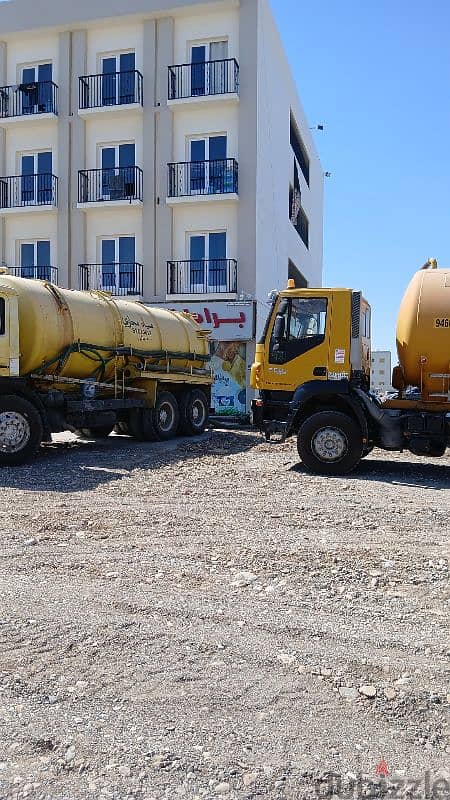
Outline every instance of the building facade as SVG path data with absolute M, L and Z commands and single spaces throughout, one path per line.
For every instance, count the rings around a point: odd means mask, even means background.
M 77 5 L 66 0 L 48 0 L 44 6 L 24 0 L 11 0 L 0 4 L 0 262 L 24 277 L 46 279 L 68 288 L 95 289 L 195 313 L 217 342 L 214 358 L 220 386 L 216 387 L 222 410 L 244 410 L 247 403 L 246 378 L 256 336 L 265 322 L 268 291 L 283 286 L 289 276 L 302 285 L 320 285 L 322 272 L 322 170 L 267 0 L 128 0 L 96 0 Z
M 371 360 L 371 389 L 380 395 L 393 390 L 391 383 L 392 370 L 391 363 L 391 351 L 372 351 Z

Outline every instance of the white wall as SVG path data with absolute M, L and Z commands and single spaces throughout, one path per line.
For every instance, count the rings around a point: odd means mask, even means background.
M 322 279 L 322 225 L 323 181 L 322 170 L 277 28 L 273 19 L 267 0 L 259 0 L 258 33 L 258 124 L 257 211 L 257 298 L 261 305 L 261 311 L 258 315 L 258 331 L 262 329 L 266 314 L 266 297 L 270 290 L 284 288 L 288 274 L 289 257 L 312 286 L 320 286 Z M 310 239 L 308 251 L 289 219 L 289 185 L 293 178 L 294 157 L 290 144 L 290 116 L 291 108 L 310 159 L 310 189 L 300 171 L 302 205 L 309 220 Z
M 86 118 L 86 165 L 79 165 L 79 168 L 93 169 L 102 167 L 98 156 L 99 147 L 125 142 L 135 142 L 136 148 L 136 166 L 142 166 L 143 160 L 143 137 L 142 114 L 134 110 L 115 115 L 113 124 L 111 118 L 105 113 Z
M 51 262 L 50 266 L 58 266 L 57 261 L 57 220 L 56 213 L 44 211 L 28 211 L 5 217 L 6 251 L 5 255 L 8 266 L 20 265 L 20 250 L 19 245 L 20 241 L 50 240 L 51 244 Z
M 174 55 L 175 55 L 174 64 L 184 64 L 190 62 L 190 52 L 189 45 L 213 39 L 220 40 L 228 39 L 228 54 L 230 58 L 237 58 L 239 37 L 239 14 L 237 10 L 221 11 L 208 10 L 208 12 L 201 15 L 195 15 L 184 17 L 176 17 L 175 24 Z
M 184 260 L 189 258 L 187 247 L 187 233 L 202 232 L 227 231 L 227 258 L 237 258 L 237 215 L 238 211 L 236 203 L 216 201 L 209 201 L 174 207 L 173 226 L 173 259 L 178 260 Z
M 7 57 L 7 81 L 8 85 L 13 85 L 21 81 L 21 67 L 42 63 L 53 63 L 53 80 L 57 85 L 58 81 L 58 68 L 59 64 L 58 35 L 48 36 L 34 35 L 32 36 L 21 36 L 8 42 Z
M 142 243 L 142 210 L 137 207 L 127 208 L 123 207 L 113 208 L 90 209 L 86 214 L 87 218 L 86 233 L 86 263 L 99 263 L 101 259 L 99 241 L 103 238 L 112 238 L 122 236 L 136 236 L 136 261 L 143 264 L 144 257 Z M 152 269 L 154 265 L 146 263 L 146 267 Z
M 190 160 L 188 156 L 187 141 L 191 136 L 212 135 L 219 135 L 226 134 L 228 138 L 227 146 L 228 150 L 228 157 L 238 159 L 238 111 L 235 106 L 226 104 L 216 105 L 203 104 L 199 107 L 177 110 L 174 114 L 174 142 L 173 161 L 178 162 Z
M 58 175 L 58 130 L 56 120 L 42 120 L 33 118 L 25 123 L 6 128 L 6 146 L 5 150 L 6 160 L 5 164 L 7 176 L 13 176 L 21 174 L 20 155 L 30 153 L 42 151 L 53 151 L 53 174 Z
M 88 31 L 87 54 L 87 74 L 97 74 L 101 72 L 101 56 L 111 54 L 118 52 L 135 51 L 136 55 L 136 69 L 142 72 L 143 56 L 143 28 L 142 24 L 118 24 L 105 26 L 103 25 L 91 26 Z

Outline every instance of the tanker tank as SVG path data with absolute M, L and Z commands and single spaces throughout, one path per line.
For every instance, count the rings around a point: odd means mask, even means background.
M 397 348 L 401 372 L 401 381 L 404 387 L 411 385 L 420 389 L 424 401 L 437 403 L 450 402 L 449 390 L 450 386 L 450 269 L 437 269 L 437 263 L 432 259 L 424 268 L 415 274 L 407 288 L 400 307 L 397 326 Z
M 148 307 L 136 301 L 113 297 L 103 292 L 85 292 L 63 289 L 44 282 L 15 277 L 5 272 L 0 274 L 0 289 L 10 290 L 17 296 L 20 338 L 20 355 L 19 374 L 23 376 L 38 372 L 43 375 L 56 373 L 61 377 L 84 379 L 91 377 L 106 380 L 113 378 L 116 354 L 122 352 L 127 358 L 127 363 L 138 364 L 145 358 L 151 360 L 154 367 L 169 362 L 174 369 L 203 369 L 209 357 L 207 335 L 189 315 L 155 307 Z

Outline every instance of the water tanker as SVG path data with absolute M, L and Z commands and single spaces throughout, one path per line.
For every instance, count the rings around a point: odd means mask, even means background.
M 304 466 L 312 472 L 323 474 L 343 474 L 352 470 L 375 446 L 390 451 L 408 450 L 417 455 L 436 457 L 443 456 L 450 443 L 450 270 L 438 269 L 436 261 L 431 260 L 412 278 L 400 307 L 397 330 L 399 366 L 394 368 L 392 382 L 398 393 L 381 400 L 370 390 L 371 364 L 371 311 L 361 292 L 350 289 L 296 289 L 292 280 L 288 288 L 275 296 L 262 342 L 258 344 L 251 374 L 251 386 L 259 391 L 259 397 L 253 401 L 253 420 L 269 440 L 274 433 L 282 442 L 287 436 L 296 435 L 298 451 Z
M 435 261 L 431 261 L 431 268 L 417 272 L 409 284 L 400 307 L 397 326 L 397 345 L 400 367 L 395 372 L 394 380 L 397 388 L 402 389 L 411 386 L 420 387 L 422 400 L 432 402 L 441 402 L 449 398 L 450 348 L 450 270 L 438 269 Z
M 13 277 L 3 270 L 0 274 L 0 464 L 20 464 L 36 451 L 41 441 L 49 440 L 52 433 L 69 429 L 91 436 L 104 437 L 116 426 L 122 432 L 143 440 L 168 439 L 180 431 L 186 434 L 200 434 L 206 426 L 209 412 L 211 379 L 207 335 L 189 315 L 112 297 L 103 292 L 81 292 L 61 289 L 49 283 Z

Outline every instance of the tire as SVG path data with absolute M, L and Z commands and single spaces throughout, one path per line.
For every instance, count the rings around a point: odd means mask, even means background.
M 155 430 L 154 423 L 154 409 L 143 409 L 139 408 L 130 410 L 128 424 L 126 425 L 128 434 L 140 441 L 157 441 L 158 437 Z
M 175 397 L 171 392 L 166 391 L 162 391 L 157 394 L 156 404 L 152 414 L 152 422 L 154 431 L 158 440 L 165 441 L 175 437 L 178 430 L 180 419 L 180 413 L 178 403 Z
M 128 421 L 121 419 L 116 424 L 114 428 L 114 430 L 117 434 L 122 435 L 130 435 L 130 431 Z
M 209 413 L 209 404 L 204 391 L 193 389 L 183 393 L 180 402 L 180 433 L 190 436 L 202 434 L 207 426 Z
M 349 416 L 343 413 L 335 411 L 323 411 L 314 414 L 303 422 L 298 434 L 297 447 L 301 459 L 307 470 L 315 474 L 330 475 L 342 475 L 351 472 L 358 464 L 362 458 L 363 450 L 362 432 L 358 424 Z
M 12 395 L 0 396 L 0 466 L 20 465 L 28 461 L 37 451 L 43 439 L 43 421 L 37 408 L 30 402 L 24 398 Z
M 89 428 L 82 428 L 77 430 L 77 434 L 83 438 L 98 439 L 103 439 L 108 438 L 114 429 L 114 426 L 101 426 Z

